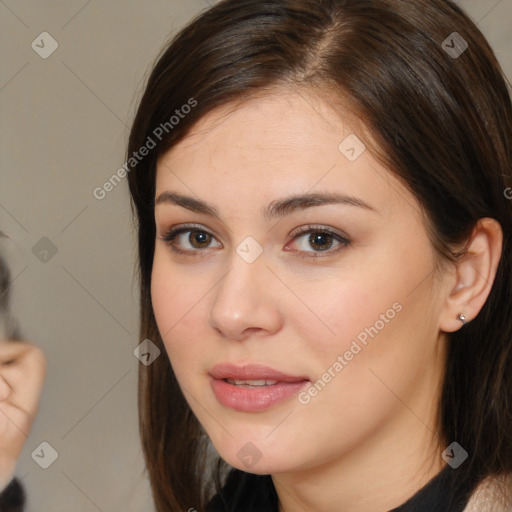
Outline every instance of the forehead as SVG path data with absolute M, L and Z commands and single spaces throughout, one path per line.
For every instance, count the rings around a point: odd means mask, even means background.
M 283 170 L 283 160 L 289 163 L 286 167 L 294 165 L 297 172 L 302 168 L 311 168 L 313 163 L 318 163 L 319 152 L 325 156 L 324 160 L 333 159 L 339 155 L 339 144 L 346 137 L 354 132 L 347 119 L 343 119 L 322 97 L 306 90 L 294 90 L 278 89 L 277 91 L 260 93 L 250 99 L 219 107 L 203 116 L 192 128 L 185 138 L 159 158 L 159 168 L 169 164 L 175 167 L 186 161 L 189 166 L 192 161 L 203 165 L 207 161 L 209 166 L 215 166 L 217 160 L 221 160 L 225 169 L 234 163 L 239 169 L 241 160 L 244 160 L 244 168 L 258 166 L 261 170 L 273 167 L 274 162 L 279 161 L 279 167 Z M 250 160 L 244 159 L 250 155 Z
M 185 138 L 159 158 L 157 169 L 156 195 L 169 189 L 219 203 L 237 202 L 237 209 L 243 204 L 253 203 L 258 200 L 268 202 L 276 198 L 295 193 L 334 191 L 359 197 L 382 211 L 389 209 L 410 193 L 365 148 L 361 138 L 367 136 L 362 123 L 354 121 L 354 117 L 349 115 L 345 117 L 322 97 L 306 91 L 281 91 L 277 93 L 263 94 L 242 102 L 227 105 L 213 110 L 198 121 Z M 356 152 L 363 151 L 356 159 L 348 158 L 344 151 L 347 140 L 362 146 L 355 146 Z M 414 199 L 406 198 L 409 205 L 414 205 Z

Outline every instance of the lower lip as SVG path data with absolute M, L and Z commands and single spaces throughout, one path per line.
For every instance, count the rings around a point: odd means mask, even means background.
M 274 385 L 250 388 L 233 385 L 223 380 L 210 377 L 212 388 L 219 402 L 224 406 L 242 412 L 256 412 L 265 410 L 278 403 L 282 402 L 299 393 L 301 389 L 309 383 L 309 381 L 303 381 L 290 383 L 280 382 Z

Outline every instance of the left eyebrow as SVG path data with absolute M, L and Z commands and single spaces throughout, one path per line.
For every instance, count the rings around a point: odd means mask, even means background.
M 287 215 L 295 211 L 317 206 L 333 204 L 339 204 L 358 207 L 378 213 L 377 210 L 361 199 L 355 197 L 342 194 L 332 193 L 311 193 L 307 194 L 297 195 L 273 201 L 266 207 L 262 211 L 263 215 L 269 220 Z
M 305 194 L 295 195 L 275 200 L 262 208 L 262 215 L 269 221 L 292 213 L 295 211 L 318 206 L 333 204 L 338 204 L 352 206 L 361 208 L 378 213 L 376 209 L 371 206 L 361 199 L 351 196 L 335 193 L 309 193 Z M 163 191 L 155 200 L 155 206 L 164 203 L 177 205 L 195 212 L 220 218 L 218 211 L 213 205 L 195 198 L 168 191 Z

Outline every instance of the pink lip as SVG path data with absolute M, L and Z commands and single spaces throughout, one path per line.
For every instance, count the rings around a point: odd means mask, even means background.
M 249 364 L 251 365 L 238 366 L 228 363 L 215 365 L 210 372 L 212 390 L 220 403 L 226 407 L 243 412 L 255 412 L 262 411 L 295 395 L 310 381 L 305 376 L 292 376 L 263 365 Z M 244 388 L 225 382 L 227 378 L 237 380 L 273 380 L 278 381 L 276 384 L 259 388 Z
M 290 383 L 310 380 L 304 376 L 292 376 L 276 370 L 267 366 L 259 364 L 249 364 L 240 366 L 230 363 L 222 363 L 214 366 L 209 373 L 215 379 L 225 379 L 229 378 L 239 380 L 256 380 L 261 379 L 276 380 L 280 382 L 290 382 Z

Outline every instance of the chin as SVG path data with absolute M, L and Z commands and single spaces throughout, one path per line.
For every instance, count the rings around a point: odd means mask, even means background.
M 272 460 L 268 460 L 264 461 L 263 458 L 253 465 L 243 463 L 236 456 L 227 460 L 228 464 L 242 471 L 253 474 L 260 475 L 275 474 L 292 472 L 298 469 L 290 465 L 285 456 L 281 459 L 273 457 Z
M 288 446 L 281 439 L 276 437 L 271 444 L 264 437 L 268 435 L 268 431 L 259 435 L 251 436 L 247 435 L 242 438 L 225 438 L 220 442 L 212 442 L 221 458 L 230 465 L 245 472 L 261 475 L 287 472 L 299 470 L 302 465 L 296 452 L 296 447 Z M 294 457 L 289 456 L 294 452 Z

